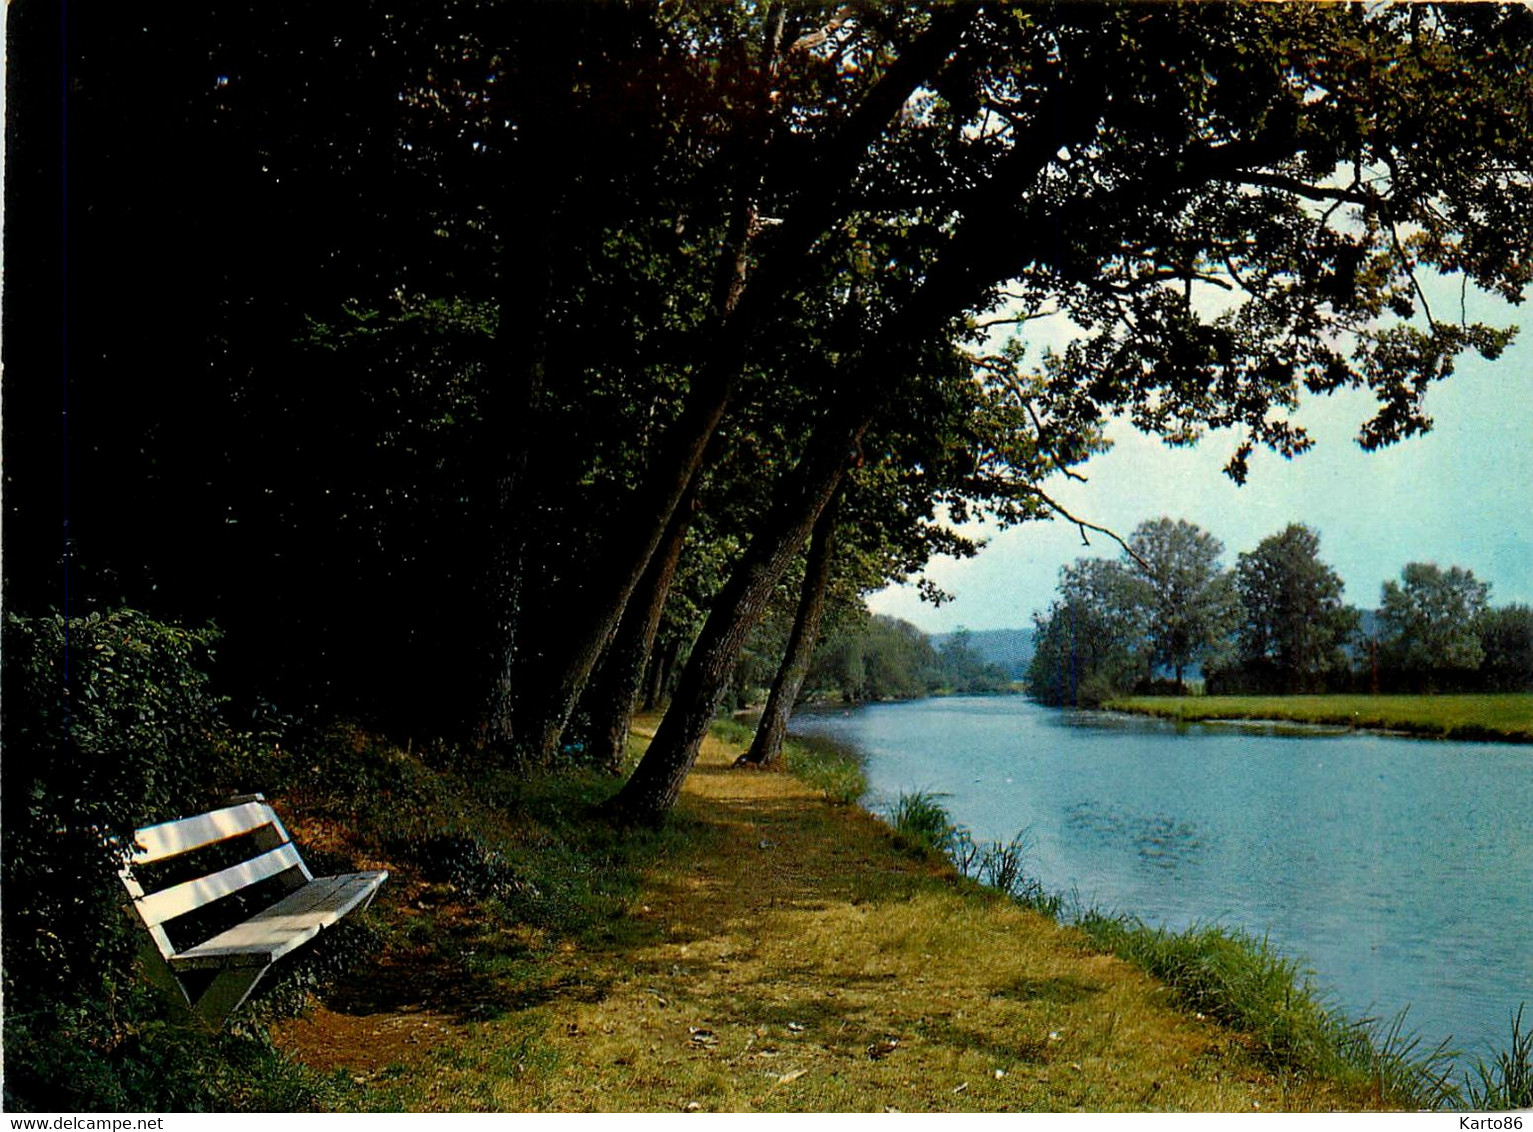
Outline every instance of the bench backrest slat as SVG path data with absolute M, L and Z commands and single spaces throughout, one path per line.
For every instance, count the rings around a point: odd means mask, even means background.
M 138 898 L 135 905 L 146 926 L 153 927 L 259 882 L 294 868 L 303 868 L 297 848 L 289 842 L 241 863 L 200 878 L 184 882 Z
M 163 823 L 137 830 L 135 839 L 139 847 L 132 857 L 132 864 L 142 865 L 185 853 L 271 825 L 282 830 L 269 805 L 253 801 L 188 818 Z M 284 830 L 282 840 L 287 840 Z

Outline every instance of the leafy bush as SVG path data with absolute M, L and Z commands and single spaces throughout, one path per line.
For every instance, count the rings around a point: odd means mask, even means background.
M 529 889 L 536 894 L 536 888 L 519 875 L 500 850 L 486 846 L 477 838 L 462 834 L 438 833 L 403 846 L 406 857 L 417 862 L 426 880 L 450 885 L 467 899 L 497 898 L 504 900 Z
M 205 809 L 246 788 L 235 775 L 250 763 L 222 719 L 223 704 L 204 669 L 219 634 L 165 624 L 129 609 L 77 619 L 6 616 L 4 623 L 3 879 L 6 920 L 3 947 L 7 1107 L 48 1110 L 117 1109 L 181 1110 L 249 1105 L 281 1108 L 315 1104 L 320 1083 L 279 1058 L 264 1037 L 249 1030 L 212 1035 L 175 1023 L 167 999 L 137 978 L 133 962 L 145 935 L 123 910 L 124 894 L 117 872 L 139 826 Z
M 202 666 L 218 636 L 212 629 L 191 630 L 163 624 L 125 610 L 81 619 L 6 617 L 4 628 L 4 884 L 7 900 L 4 988 L 10 1010 L 25 1011 L 40 1002 L 67 1001 L 82 987 L 99 986 L 104 972 L 120 985 L 126 981 L 135 940 L 119 907 L 123 892 L 116 874 L 136 827 L 192 811 L 213 799 L 216 786 L 227 782 L 232 747 Z

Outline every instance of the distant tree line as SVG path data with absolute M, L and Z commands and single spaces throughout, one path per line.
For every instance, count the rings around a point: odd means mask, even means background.
M 916 699 L 934 695 L 993 694 L 1012 690 L 1013 681 L 1005 669 L 987 659 L 974 646 L 969 632 L 961 630 L 940 642 L 906 620 L 870 613 L 859 599 L 857 603 L 837 610 L 812 650 L 789 709 L 808 703 L 861 703 Z M 785 630 L 770 620 L 754 636 L 733 673 L 731 705 L 737 709 L 759 707 L 769 700 L 780 676 Z
M 1004 670 L 983 658 L 972 646 L 968 634 L 961 631 L 938 646 L 910 622 L 875 614 L 862 624 L 849 626 L 829 636 L 816 652 L 808 684 L 815 698 L 856 702 L 916 698 L 936 694 L 988 694 L 1007 690 L 1010 682 Z
M 1037 649 L 1026 678 L 1033 698 L 1054 705 L 1091 705 L 1128 692 L 1184 691 L 1189 670 L 1201 669 L 1208 692 L 1284 694 L 1355 690 L 1381 692 L 1533 691 L 1533 609 L 1519 604 L 1490 606 L 1488 585 L 1463 568 L 1411 562 L 1399 580 L 1384 582 L 1377 612 L 1367 616 L 1342 601 L 1342 581 L 1319 556 L 1319 534 L 1294 523 L 1238 556 L 1233 571 L 1222 568 L 1223 543 L 1187 521 L 1163 518 L 1139 524 L 1118 559 L 1082 559 L 1062 569 L 1056 597 L 1048 609 L 1035 615 Z

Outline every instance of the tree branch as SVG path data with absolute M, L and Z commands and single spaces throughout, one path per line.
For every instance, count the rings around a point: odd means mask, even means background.
M 1133 561 L 1148 572 L 1152 572 L 1149 564 L 1119 535 L 1115 531 L 1079 518 L 1071 513 L 1036 485 L 1026 485 L 1024 490 L 1038 498 L 1055 513 L 1075 525 L 1080 530 L 1083 546 L 1092 546 L 1086 532 L 1092 531 L 1105 535 L 1114 540 Z

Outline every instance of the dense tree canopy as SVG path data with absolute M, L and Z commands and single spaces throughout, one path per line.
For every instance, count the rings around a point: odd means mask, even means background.
M 478 737 L 508 761 L 556 761 L 570 748 L 566 728 L 633 608 L 632 639 L 682 658 L 670 712 L 618 808 L 653 819 L 672 802 L 741 651 L 831 500 L 841 497 L 902 571 L 942 544 L 937 508 L 1020 521 L 1048 510 L 1046 476 L 1083 459 L 1113 415 L 1179 444 L 1226 426 L 1239 436 L 1228 467 L 1240 479 L 1257 444 L 1292 455 L 1310 444 L 1290 415 L 1302 395 L 1362 388 L 1379 404 L 1359 435 L 1371 447 L 1426 428 L 1423 398 L 1466 348 L 1494 357 L 1509 334 L 1429 307 L 1420 279 L 1435 271 L 1516 300 L 1533 273 L 1533 17 L 1522 6 L 923 4 L 870 5 L 370 3 L 337 7 L 219 2 L 198 10 L 48 8 L 23 0 L 12 6 L 10 95 L 7 212 L 36 222 L 7 228 L 5 515 L 7 601 L 26 610 L 132 602 L 162 614 L 220 621 L 230 663 L 270 695 Z M 1050 314 L 1074 328 L 1068 348 L 1029 358 L 1027 321 Z M 981 332 L 999 318 L 1018 327 L 1009 345 Z M 698 616 L 666 619 L 674 591 Z
M 1477 580 L 1472 572 L 1456 566 L 1443 570 L 1434 563 L 1409 563 L 1403 568 L 1401 582 L 1387 581 L 1383 584 L 1379 614 L 1382 652 L 1388 666 L 1410 685 L 1436 690 L 1461 684 L 1468 675 L 1478 669 L 1485 656 L 1478 627 L 1488 610 L 1489 585 Z
M 1148 655 L 1152 665 L 1170 669 L 1179 687 L 1189 666 L 1216 658 L 1239 617 L 1239 606 L 1230 575 L 1222 567 L 1223 544 L 1217 538 L 1184 520 L 1161 519 L 1140 523 L 1127 543 L 1135 578 L 1142 590 L 1142 604 L 1146 611 Z
M 1239 554 L 1234 578 L 1244 616 L 1239 631 L 1239 662 L 1249 680 L 1277 691 L 1292 692 L 1323 690 L 1326 675 L 1345 671 L 1347 663 L 1343 648 L 1359 625 L 1358 613 L 1342 603 L 1343 584 L 1336 572 L 1319 559 L 1319 535 L 1302 524 L 1291 524 L 1281 532 L 1265 539 L 1252 551 Z
M 1060 571 L 1059 595 L 1047 611 L 1035 615 L 1037 647 L 1027 672 L 1031 695 L 1043 702 L 1056 705 L 1094 705 L 1150 676 L 1154 667 L 1147 645 L 1149 614 L 1144 602 L 1145 589 L 1121 562 L 1102 559 L 1080 559 Z

